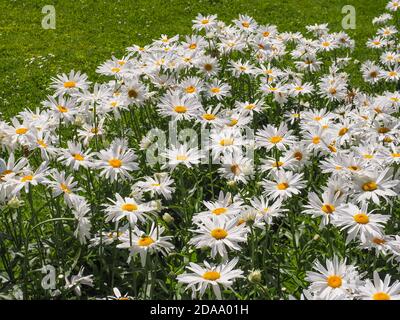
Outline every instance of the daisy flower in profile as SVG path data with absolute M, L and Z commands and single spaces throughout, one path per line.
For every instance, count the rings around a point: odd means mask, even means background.
M 72 213 L 76 220 L 77 224 L 76 228 L 74 232 L 74 236 L 79 240 L 81 244 L 86 244 L 88 239 L 92 238 L 90 232 L 92 226 L 91 222 L 88 216 L 88 214 L 91 210 L 89 205 L 85 199 L 80 197 L 76 197 L 72 199 L 71 207 Z
M 79 182 L 75 181 L 73 176 L 66 176 L 66 172 L 59 172 L 54 170 L 50 177 L 52 179 L 45 179 L 45 183 L 51 187 L 53 196 L 56 197 L 63 194 L 64 199 L 67 204 L 71 204 L 73 198 L 77 196 L 75 192 L 81 190 L 77 186 Z
M 333 260 L 326 259 L 326 268 L 319 261 L 315 261 L 313 269 L 316 271 L 309 271 L 306 275 L 306 281 L 310 282 L 309 291 L 314 294 L 318 294 L 323 300 L 333 296 L 342 295 L 351 296 L 360 281 L 358 272 L 354 266 L 346 264 L 346 259 L 343 261 L 339 261 L 338 257 L 334 256 Z
M 202 156 L 197 148 L 191 148 L 186 144 L 179 144 L 176 146 L 172 146 L 171 149 L 166 149 L 166 151 L 161 155 L 168 160 L 162 168 L 170 168 L 172 172 L 177 166 L 182 164 L 188 168 L 192 168 L 192 165 L 196 165 L 200 163 Z
M 135 299 L 127 294 L 129 293 L 122 295 L 119 289 L 115 287 L 114 286 L 113 291 L 114 295 L 112 296 L 108 296 L 107 299 L 112 300 L 132 300 Z
M 131 224 L 136 224 L 138 220 L 144 222 L 146 217 L 146 213 L 152 211 L 153 209 L 151 206 L 145 203 L 140 203 L 134 199 L 127 197 L 123 198 L 117 193 L 115 196 L 116 200 L 109 199 L 112 204 L 106 206 L 105 210 L 106 216 L 106 222 L 111 221 L 118 221 L 126 217 Z
M 197 98 L 186 96 L 188 95 L 182 95 L 177 92 L 170 92 L 163 96 L 160 100 L 158 107 L 160 114 L 165 116 L 169 116 L 176 121 L 185 119 L 188 120 L 192 119 L 196 117 L 201 106 Z
M 234 77 L 239 77 L 242 75 L 251 75 L 255 73 L 255 67 L 252 65 L 247 61 L 243 61 L 240 59 L 237 61 L 230 61 L 230 69 Z
M 304 181 L 302 179 L 304 173 L 296 174 L 290 171 L 279 171 L 277 172 L 271 172 L 273 180 L 269 180 L 265 179 L 261 183 L 264 188 L 264 194 L 269 197 L 269 196 L 273 199 L 279 198 L 283 200 L 291 197 L 291 196 L 299 194 L 301 189 L 305 187 Z
M 81 144 L 71 141 L 67 141 L 68 149 L 61 149 L 61 156 L 57 159 L 65 165 L 70 167 L 76 171 L 81 167 L 86 168 L 90 167 L 92 164 L 91 158 L 94 156 L 90 149 L 82 152 L 82 148 Z
M 273 219 L 281 216 L 283 212 L 288 211 L 285 209 L 281 208 L 282 204 L 282 201 L 278 199 L 270 203 L 271 202 L 268 198 L 264 197 L 259 197 L 261 198 L 255 198 L 251 200 L 250 199 L 251 206 L 256 212 L 257 213 L 257 217 L 262 217 L 262 218 L 267 224 L 272 225 L 273 221 Z
M 390 285 L 391 277 L 388 273 L 385 277 L 383 281 L 380 278 L 378 273 L 374 270 L 373 277 L 373 282 L 369 279 L 366 280 L 364 285 L 358 288 L 359 292 L 359 298 L 362 300 L 400 300 L 400 282 L 397 280 Z
M 70 281 L 65 275 L 65 288 L 68 289 L 73 289 L 75 293 L 77 296 L 81 296 L 82 292 L 81 291 L 81 286 L 84 285 L 88 286 L 93 287 L 93 275 L 91 275 L 83 276 L 84 268 L 85 267 L 81 267 L 77 275 L 72 275 Z
M 217 24 L 217 15 L 209 15 L 203 16 L 202 14 L 198 14 L 194 20 L 192 20 L 193 26 L 191 27 L 195 30 L 199 31 L 204 29 L 204 30 L 208 31 L 212 28 Z
M 256 134 L 256 144 L 259 148 L 263 147 L 267 150 L 270 150 L 275 147 L 280 150 L 286 150 L 288 146 L 295 142 L 295 137 L 291 133 L 293 132 L 287 128 L 286 124 L 283 123 L 277 128 L 273 126 L 269 125 L 267 127 L 263 127 L 263 129 L 258 130 Z
M 104 133 L 104 129 L 103 129 L 105 118 L 102 118 L 97 124 L 89 122 L 90 123 L 85 123 L 82 125 L 82 129 L 78 129 L 78 135 L 83 144 L 83 145 L 87 146 L 94 137 L 101 137 Z
M 175 190 L 175 188 L 171 186 L 175 181 L 166 173 L 155 173 L 153 177 L 144 177 L 145 181 L 138 182 L 138 186 L 145 192 L 150 192 L 151 196 L 158 195 L 162 195 L 165 199 L 169 200 L 172 198 L 172 194 Z
M 219 111 L 221 107 L 220 103 L 215 107 L 211 106 L 206 110 L 202 107 L 199 111 L 196 121 L 202 124 L 202 128 L 207 127 L 207 125 L 209 125 L 213 128 L 220 127 L 223 125 L 223 122 L 221 118 L 220 119 Z
M 368 211 L 368 203 L 362 203 L 361 208 L 353 204 L 350 203 L 338 209 L 332 222 L 335 226 L 342 227 L 341 230 L 347 230 L 348 235 L 345 243 L 347 243 L 359 236 L 361 241 L 364 242 L 370 237 L 380 237 L 383 233 L 383 229 L 390 217 L 389 215 L 374 214 Z
M 251 159 L 243 156 L 243 155 L 237 152 L 232 152 L 234 153 L 229 153 L 223 156 L 221 160 L 221 168 L 218 169 L 218 171 L 221 175 L 223 177 L 230 181 L 240 181 L 246 183 L 251 179 L 254 173 L 254 167 Z
M 3 178 L 1 180 L 5 181 L 13 189 L 12 194 L 18 194 L 20 190 L 24 189 L 27 194 L 30 187 L 36 186 L 41 183 L 45 181 L 45 178 L 47 174 L 48 166 L 48 162 L 43 162 L 36 171 L 34 171 L 26 166 L 18 175 L 7 175 Z
M 354 176 L 355 191 L 356 193 L 354 197 L 357 202 L 363 202 L 368 200 L 372 200 L 376 204 L 380 204 L 380 200 L 379 197 L 381 197 L 388 201 L 388 197 L 394 197 L 398 195 L 393 189 L 399 184 L 399 180 L 392 180 L 393 175 L 390 170 L 390 168 L 381 171 L 377 170 L 360 175 Z
M 55 96 L 60 96 L 66 94 L 72 94 L 77 92 L 80 90 L 87 90 L 89 86 L 90 82 L 87 81 L 88 78 L 86 74 L 81 74 L 81 71 L 76 72 L 72 69 L 68 75 L 64 74 L 51 78 L 52 82 L 50 86 L 52 88 L 55 90 Z
M 235 279 L 243 278 L 243 271 L 239 269 L 234 269 L 240 259 L 236 258 L 219 265 L 213 265 L 204 260 L 204 267 L 194 263 L 189 263 L 188 270 L 192 271 L 192 273 L 185 273 L 177 276 L 178 282 L 187 284 L 187 289 L 192 290 L 192 298 L 195 299 L 198 293 L 200 299 L 210 285 L 217 299 L 221 300 L 222 298 L 220 285 L 225 289 L 230 289 Z
M 386 6 L 386 9 L 390 11 L 395 12 L 400 9 L 400 1 L 396 0 L 391 0 L 391 2 L 390 0 Z
M 17 143 L 21 144 L 22 145 L 28 145 L 32 134 L 33 128 L 30 122 L 26 121 L 26 120 L 21 122 L 16 118 L 18 117 L 13 117 L 11 120 L 12 125 L 7 125 L 4 130 L 7 135 L 9 138 L 12 146 L 15 148 Z
M 256 22 L 252 17 L 245 15 L 240 14 L 238 19 L 233 20 L 234 24 L 240 29 L 246 32 L 253 32 L 255 31 L 257 27 L 257 23 Z
M 320 199 L 316 193 L 312 192 L 308 195 L 309 200 L 309 204 L 304 206 L 306 209 L 302 212 L 304 213 L 312 215 L 312 217 L 322 217 L 320 226 L 321 228 L 325 226 L 330 223 L 330 221 L 338 208 L 342 205 L 342 200 L 340 197 L 339 199 L 340 193 L 330 188 L 322 194 L 322 199 Z
M 240 112 L 246 115 L 249 114 L 253 114 L 253 112 L 260 112 L 263 104 L 263 101 L 261 100 L 256 100 L 258 101 L 250 102 L 249 101 L 241 102 L 237 101 L 235 104 L 235 108 L 237 112 Z
M 58 122 L 61 118 L 65 123 L 71 123 L 78 111 L 76 104 L 76 99 L 72 98 L 67 98 L 63 95 L 56 97 L 48 96 L 48 100 L 42 102 L 43 106 L 49 108 L 51 113 Z
M 247 234 L 248 230 L 245 224 L 237 225 L 236 219 L 226 220 L 217 219 L 214 217 L 208 217 L 206 216 L 197 222 L 198 229 L 192 230 L 191 231 L 197 234 L 188 242 L 197 248 L 210 247 L 211 249 L 211 257 L 214 258 L 218 253 L 225 261 L 228 257 L 228 253 L 227 249 L 235 251 L 239 251 L 241 248 L 239 243 L 247 241 Z
M 163 255 L 167 255 L 174 247 L 170 242 L 173 236 L 162 236 L 165 230 L 164 227 L 153 224 L 151 226 L 150 231 L 147 233 L 140 230 L 136 227 L 132 230 L 130 235 L 128 230 L 118 238 L 122 242 L 116 246 L 119 248 L 128 248 L 130 251 L 130 256 L 128 260 L 130 262 L 131 257 L 139 253 L 141 259 L 141 263 L 144 268 L 146 264 L 147 253 L 159 252 Z
M 266 157 L 265 159 L 261 159 L 261 170 L 265 171 L 266 172 L 272 171 L 287 170 L 291 170 L 294 168 L 297 161 L 292 155 L 288 154 L 286 154 L 286 155 L 277 159 L 270 157 Z
M 391 246 L 390 244 L 394 237 L 385 235 L 381 235 L 379 236 L 369 236 L 365 241 L 360 244 L 361 248 L 364 249 L 370 250 L 374 249 L 377 256 L 379 255 L 383 255 L 384 256 L 391 252 Z
M 242 202 L 236 199 L 232 199 L 232 195 L 228 192 L 225 196 L 222 190 L 219 194 L 218 200 L 213 202 L 203 201 L 203 203 L 207 208 L 208 210 L 197 213 L 193 218 L 193 222 L 201 221 L 205 216 L 211 217 L 215 216 L 221 219 L 225 219 L 229 220 L 233 219 L 238 216 L 242 208 Z
M 101 150 L 97 155 L 99 160 L 96 161 L 96 167 L 101 170 L 100 175 L 105 177 L 106 179 L 110 179 L 112 182 L 120 176 L 130 179 L 131 178 L 130 171 L 137 170 L 139 167 L 135 161 L 137 157 L 132 149 L 127 148 L 125 144 L 121 141 L 115 140 L 107 150 Z

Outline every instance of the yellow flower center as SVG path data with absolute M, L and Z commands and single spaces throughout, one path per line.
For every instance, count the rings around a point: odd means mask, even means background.
M 242 26 L 245 28 L 249 28 L 250 24 L 249 22 L 245 21 L 243 23 L 242 21 Z
M 15 132 L 20 135 L 25 134 L 28 132 L 28 128 L 17 128 Z
M 354 171 L 358 171 L 360 168 L 358 166 L 354 165 L 350 166 L 349 165 L 348 169 Z
M 391 300 L 391 299 L 390 295 L 386 294 L 388 293 L 382 292 L 378 292 L 373 295 L 373 300 Z
M 138 207 L 136 204 L 130 203 L 125 203 L 127 204 L 123 204 L 121 208 L 124 211 L 128 211 L 130 212 L 135 211 L 139 208 Z
M 321 209 L 324 213 L 329 214 L 333 213 L 335 210 L 335 206 L 334 206 L 331 204 L 324 204 Z
M 272 167 L 278 168 L 282 166 L 284 163 L 280 161 L 276 161 L 272 163 Z
M 321 139 L 319 139 L 321 138 L 317 136 L 312 138 L 312 143 L 315 144 L 319 144 Z
M 247 105 L 246 104 L 245 109 L 249 110 L 253 110 L 256 106 L 253 104 L 248 104 L 250 105 Z
M 209 23 L 209 20 L 208 19 L 204 19 L 200 21 L 202 22 L 201 23 L 204 25 Z
M 114 158 L 112 158 L 112 159 L 108 161 L 109 165 L 114 168 L 120 168 L 122 165 L 122 161 L 118 159 Z
M 37 143 L 41 146 L 45 148 L 47 147 L 47 144 L 43 141 L 45 140 L 40 139 L 36 141 L 38 142 Z
M 232 127 L 236 125 L 238 123 L 238 119 L 233 119 L 235 118 L 231 119 L 230 124 L 229 122 L 228 126 Z
M 62 183 L 60 185 L 61 190 L 66 193 L 71 193 L 71 191 L 66 184 Z
M 283 138 L 280 136 L 272 136 L 269 140 L 271 143 L 276 144 L 282 141 Z
M 197 44 L 195 43 L 193 43 L 189 45 L 189 49 L 193 50 L 197 48 Z
M 395 158 L 396 158 L 400 157 L 400 153 L 392 153 L 391 156 Z
M 184 106 L 182 106 L 178 105 L 180 106 L 175 106 L 174 109 L 175 112 L 180 113 L 185 113 L 187 112 L 187 108 Z
M 349 129 L 345 127 L 343 129 L 342 127 L 339 131 L 338 135 L 341 136 L 345 135 L 348 131 Z
M 147 236 L 143 236 L 145 237 L 141 237 L 138 241 L 138 245 L 143 247 L 144 246 L 148 246 L 155 242 L 154 241 L 151 237 Z
M 216 87 L 212 87 L 214 88 L 211 88 L 211 92 L 216 93 L 220 93 L 221 89 L 220 91 L 220 88 Z
M 390 129 L 385 127 L 382 127 L 378 129 L 378 133 L 383 134 L 387 133 L 391 130 Z
M 64 88 L 70 89 L 71 88 L 75 88 L 76 86 L 76 82 L 74 81 L 66 81 L 68 82 L 64 82 Z
M 387 240 L 379 238 L 375 237 L 372 239 L 372 242 L 376 244 L 381 245 L 387 242 L 385 241 Z
M 220 145 L 223 146 L 231 146 L 233 143 L 234 142 L 232 138 L 227 138 L 225 139 L 221 139 L 220 141 Z
M 28 175 L 21 178 L 22 183 L 23 182 L 32 181 L 33 177 L 32 175 Z
M 212 213 L 216 215 L 220 215 L 226 213 L 227 211 L 227 209 L 222 207 L 221 208 L 217 208 L 213 210 L 212 209 Z
M 185 88 L 186 93 L 190 93 L 188 94 L 193 93 L 196 91 L 196 88 L 193 86 L 188 86 L 190 87 Z
M 362 185 L 362 189 L 365 191 L 373 191 L 377 189 L 378 187 L 378 186 L 374 181 L 371 181 L 367 182 Z
M 59 112 L 64 113 L 68 112 L 68 108 L 64 107 L 65 106 L 58 105 L 57 108 Z
M 281 182 L 283 183 L 278 183 L 276 187 L 277 187 L 278 190 L 286 190 L 289 186 L 289 184 L 285 182 Z
M 216 228 L 211 231 L 211 236 L 218 240 L 220 240 L 226 238 L 228 234 L 225 229 L 220 228 Z
M 114 67 L 110 70 L 114 73 L 116 73 L 120 72 L 121 69 L 118 67 Z
M 203 278 L 210 281 L 214 281 L 219 279 L 221 275 L 220 274 L 219 272 L 215 271 L 208 271 L 203 274 Z
M 328 287 L 329 285 L 332 288 L 338 288 L 342 286 L 342 279 L 341 277 L 336 275 L 332 275 L 327 278 Z
M 188 159 L 189 158 L 185 155 L 177 155 L 176 158 L 176 160 L 180 161 L 184 161 Z
M 209 121 L 214 120 L 216 119 L 215 115 L 208 113 L 204 114 L 203 117 L 204 119 Z
M 80 154 L 75 154 L 74 153 L 73 158 L 78 161 L 83 161 L 84 160 L 84 156 L 83 156 Z
M 374 156 L 370 154 L 364 154 L 363 157 L 365 159 L 370 159 L 374 158 Z
M 364 213 L 359 213 L 353 216 L 354 221 L 360 224 L 368 224 L 369 222 L 369 217 Z

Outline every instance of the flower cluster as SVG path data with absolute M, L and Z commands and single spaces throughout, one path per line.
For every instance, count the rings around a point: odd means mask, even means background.
M 163 35 L 146 46 L 131 45 L 123 58 L 113 57 L 99 66 L 96 73 L 109 79 L 103 83 L 90 83 L 86 74 L 73 71 L 52 78 L 51 95 L 35 110 L 24 110 L 10 120 L 0 120 L 0 199 L 3 224 L 0 229 L 5 238 L 1 252 L 5 275 L 1 276 L 10 288 L 21 290 L 24 298 L 38 297 L 40 278 L 30 271 L 52 264 L 61 275 L 80 270 L 70 279 L 58 276 L 57 289 L 45 294 L 67 298 L 75 294 L 114 299 L 181 298 L 248 298 L 363 299 L 400 299 L 400 282 L 390 280 L 398 271 L 400 260 L 399 212 L 400 56 L 397 27 L 391 23 L 400 8 L 400 2 L 393 0 L 386 7 L 390 11 L 372 20 L 380 29 L 365 45 L 380 58 L 363 62 L 360 68 L 366 90 L 356 88 L 346 67 L 358 63 L 351 58 L 356 44 L 345 32 L 330 32 L 327 24 L 307 26 L 307 35 L 296 32 L 279 32 L 276 26 L 258 24 L 251 16 L 241 15 L 229 25 L 217 19 L 216 15 L 198 15 L 193 21 L 193 34 L 182 37 Z M 178 136 L 162 148 L 162 132 L 173 136 L 174 127 Z M 186 136 L 187 130 L 199 132 L 208 129 L 208 137 Z M 150 162 L 147 156 L 152 149 L 158 161 Z M 383 282 L 376 270 L 387 272 Z M 198 147 L 204 137 L 207 148 Z M 89 276 L 83 276 L 83 270 L 91 270 Z

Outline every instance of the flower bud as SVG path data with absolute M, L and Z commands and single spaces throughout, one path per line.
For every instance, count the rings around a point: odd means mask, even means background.
M 248 276 L 248 280 L 253 283 L 257 283 L 261 282 L 262 278 L 261 271 L 257 269 L 258 270 L 254 270 L 250 272 Z
M 15 196 L 13 197 L 9 200 L 7 204 L 10 208 L 15 209 L 16 209 L 23 206 L 25 201 L 21 200 Z
M 164 213 L 162 217 L 164 221 L 168 224 L 170 224 L 174 222 L 174 218 L 168 213 L 166 213 L 168 212 Z

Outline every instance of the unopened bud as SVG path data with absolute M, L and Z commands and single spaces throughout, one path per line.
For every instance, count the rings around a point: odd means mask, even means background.
M 174 218 L 168 213 L 164 213 L 162 217 L 164 221 L 168 224 L 170 224 L 174 222 Z
M 248 276 L 248 280 L 253 283 L 257 283 L 261 282 L 262 278 L 261 271 L 259 270 L 254 270 L 250 272 Z

